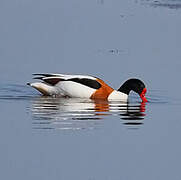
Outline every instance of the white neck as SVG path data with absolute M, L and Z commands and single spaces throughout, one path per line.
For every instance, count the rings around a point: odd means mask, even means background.
M 128 95 L 119 91 L 114 90 L 108 97 L 108 100 L 116 100 L 123 101 L 127 102 L 128 98 Z

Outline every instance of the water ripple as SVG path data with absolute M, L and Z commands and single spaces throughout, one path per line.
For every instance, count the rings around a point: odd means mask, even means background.
M 137 103 L 138 104 L 130 104 L 122 102 L 116 102 L 118 101 L 111 102 L 100 100 L 96 100 L 73 98 L 62 98 L 42 97 L 38 97 L 33 99 L 31 105 L 32 105 L 30 109 L 31 111 L 33 124 L 33 128 L 38 129 L 58 129 L 65 130 L 69 129 L 73 130 L 82 129 L 93 129 L 101 127 L 103 122 L 111 116 L 117 116 L 121 120 L 123 125 L 130 126 L 138 126 L 142 125 L 145 115 L 145 109 L 146 105 Z
M 149 5 L 153 7 L 158 7 L 162 8 L 160 7 L 172 9 L 176 10 L 181 8 L 181 0 L 141 0 L 141 3 L 145 5 Z
M 146 112 L 147 104 L 141 103 L 138 101 L 139 99 L 137 95 L 133 93 L 130 94 L 129 103 L 122 102 L 118 101 L 107 101 L 86 99 L 72 98 L 60 98 L 40 96 L 37 92 L 30 88 L 24 85 L 7 84 L 5 85 L 0 84 L 0 103 L 6 102 L 9 103 L 19 101 L 24 101 L 29 116 L 31 116 L 32 122 L 32 128 L 34 129 L 53 130 L 51 129 L 69 130 L 90 129 L 101 128 L 107 120 L 112 120 L 116 118 L 121 124 L 128 128 L 135 129 L 144 126 L 144 120 L 146 116 Z M 163 104 L 173 102 L 162 91 L 154 90 L 149 90 L 148 95 L 149 104 Z

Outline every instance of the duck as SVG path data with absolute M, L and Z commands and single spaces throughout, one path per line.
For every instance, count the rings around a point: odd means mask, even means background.
M 101 79 L 93 76 L 87 75 L 74 75 L 64 74 L 44 73 L 35 73 L 37 74 L 33 74 L 33 79 L 40 80 L 42 81 L 38 82 L 28 83 L 26 84 L 34 88 L 39 91 L 42 95 L 49 96 L 67 97 L 72 98 L 83 98 L 94 99 L 113 100 L 117 100 L 125 102 L 127 102 L 130 91 L 133 91 L 137 93 L 140 97 L 143 103 L 144 102 L 148 102 L 145 95 L 147 91 L 146 87 L 142 80 L 136 78 L 132 78 L 125 81 L 118 90 L 113 89 L 113 88 L 108 85 Z

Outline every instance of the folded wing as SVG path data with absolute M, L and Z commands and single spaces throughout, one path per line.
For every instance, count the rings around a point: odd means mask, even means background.
M 32 74 L 35 76 L 34 79 L 39 79 L 53 86 L 57 85 L 59 83 L 63 82 L 67 81 L 65 82 L 71 82 L 69 83 L 73 82 L 76 83 L 89 87 L 89 88 L 98 89 L 102 86 L 101 85 L 97 80 L 96 78 L 91 76 L 77 75 L 72 75 L 56 74 L 43 74 L 39 73 L 37 74 Z

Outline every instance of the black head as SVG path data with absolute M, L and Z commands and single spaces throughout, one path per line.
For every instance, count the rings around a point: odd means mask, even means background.
M 146 88 L 144 83 L 141 80 L 137 79 L 130 79 L 128 80 L 117 90 L 124 93 L 128 95 L 129 95 L 129 94 L 131 90 L 139 94 L 142 100 L 142 101 L 147 102 L 147 100 L 145 96 L 146 92 Z

